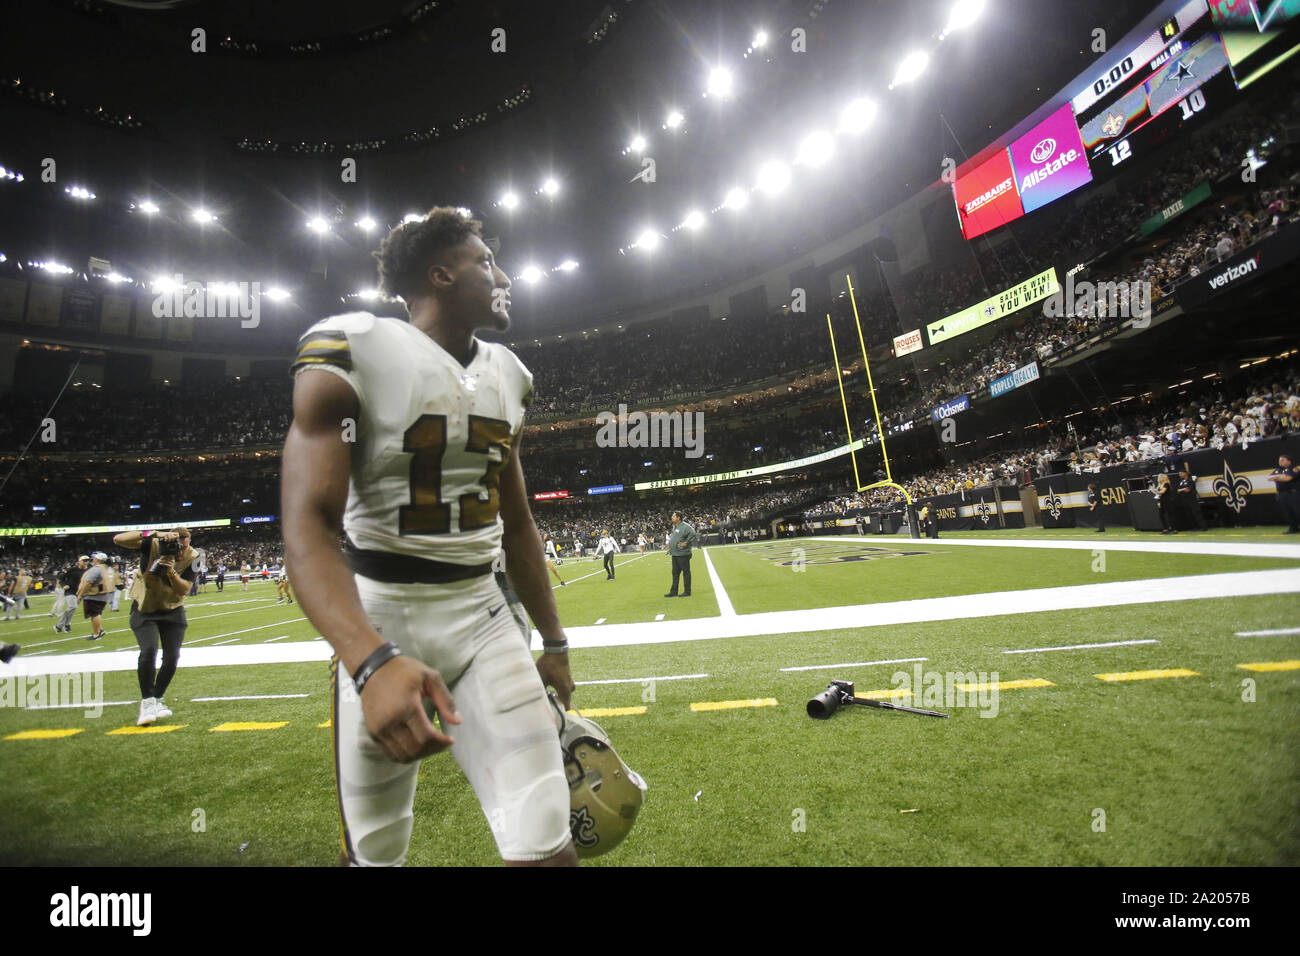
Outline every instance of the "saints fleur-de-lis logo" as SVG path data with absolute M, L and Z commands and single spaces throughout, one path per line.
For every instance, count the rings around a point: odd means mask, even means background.
M 991 518 L 991 509 L 988 502 L 982 501 L 975 506 L 975 511 L 984 523 L 988 524 Z
M 1223 497 L 1225 505 L 1239 515 L 1246 506 L 1253 487 L 1249 478 L 1243 475 L 1235 475 L 1225 461 L 1223 474 L 1212 482 L 1212 489 L 1216 495 Z
M 595 831 L 596 823 L 589 814 L 587 807 L 584 806 L 578 809 L 571 810 L 570 819 L 570 825 L 571 835 L 576 845 L 586 849 L 593 847 L 599 842 L 599 837 Z
M 1049 487 L 1047 496 L 1045 498 L 1046 507 L 1054 520 L 1059 520 L 1063 509 L 1063 503 L 1061 498 L 1054 490 Z

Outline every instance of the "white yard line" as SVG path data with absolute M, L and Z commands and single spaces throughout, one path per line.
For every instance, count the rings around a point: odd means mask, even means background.
M 711 560 L 707 548 L 701 549 L 704 556 L 706 568 L 712 583 L 721 617 L 735 617 L 736 613 L 731 601 Z
M 1300 570 L 1285 569 L 1200 575 L 964 595 L 863 605 L 755 613 L 724 618 L 717 616 L 658 623 L 647 622 L 566 628 L 571 645 L 582 647 L 617 646 L 848 629 L 863 631 L 877 627 L 1002 616 L 1013 622 L 1019 615 L 1147 604 L 1183 603 L 1201 600 L 1300 593 Z M 241 644 L 236 647 L 194 647 L 186 650 L 185 667 L 195 667 L 328 661 L 333 654 L 328 644 L 306 639 L 276 644 Z M 139 650 L 133 649 L 105 653 L 95 658 L 78 658 L 77 671 L 134 671 Z M 3 673 L 7 676 L 66 673 L 66 654 L 25 660 L 20 654 Z
M 306 698 L 311 695 L 304 693 L 292 694 L 247 695 L 194 698 L 190 702 L 216 702 L 273 699 L 287 699 Z
M 708 673 L 695 674 L 664 676 L 656 676 L 640 678 L 594 680 L 575 682 L 577 686 L 585 686 L 606 685 L 630 683 L 639 683 L 693 679 L 701 679 L 711 677 Z
M 1300 634 L 1300 628 L 1283 628 L 1279 629 L 1274 629 L 1254 631 L 1236 632 L 1236 636 L 1243 637 L 1254 637 L 1283 636 Z
M 269 639 L 262 643 L 273 643 L 287 638 L 291 635 L 282 635 L 277 637 Z
M 603 624 L 608 619 L 604 617 L 596 619 L 595 624 L 598 625 Z
M 1144 645 L 1159 643 L 1157 639 L 1141 639 L 1138 640 L 1107 642 L 1045 647 L 1027 649 L 1003 650 L 1003 654 L 1021 654 L 1079 649 L 1100 648 L 1123 646 Z
M 780 668 L 780 672 L 799 672 L 817 670 L 850 668 L 916 662 L 924 662 L 930 659 L 923 657 L 913 657 L 915 658 L 894 659 L 852 663 L 804 666 Z
M 908 548 L 920 547 L 941 549 L 949 546 L 1094 551 L 1123 551 L 1168 554 L 1189 554 L 1234 557 L 1276 558 L 1300 560 L 1300 544 L 1224 543 L 1186 539 L 1175 542 L 1171 541 L 1064 540 L 1058 541 L 999 539 L 985 539 L 975 540 L 963 538 L 915 539 L 904 538 L 892 541 L 887 538 L 875 544 L 895 543 Z M 810 538 L 788 540 L 796 541 L 834 542 L 837 536 L 821 536 Z
M 218 642 L 214 646 L 224 645 L 237 642 L 239 638 L 234 638 L 227 640 Z
M 654 619 L 656 622 L 663 621 L 665 615 L 662 613 L 658 613 Z

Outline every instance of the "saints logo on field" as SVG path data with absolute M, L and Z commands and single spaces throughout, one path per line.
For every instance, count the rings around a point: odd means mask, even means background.
M 578 809 L 572 809 L 570 815 L 570 828 L 572 837 L 576 845 L 585 849 L 589 849 L 597 845 L 599 838 L 595 831 L 595 823 L 585 806 Z
M 1253 487 L 1249 478 L 1243 475 L 1235 475 L 1225 460 L 1223 475 L 1214 479 L 1212 489 L 1216 495 L 1223 497 L 1225 505 L 1239 515 L 1246 506 Z
M 1054 519 L 1059 521 L 1063 510 L 1063 502 L 1059 495 L 1049 487 L 1047 495 L 1044 500 L 1048 512 Z
M 979 517 L 982 522 L 987 525 L 991 519 L 992 509 L 988 502 L 982 501 L 974 506 L 974 511 Z

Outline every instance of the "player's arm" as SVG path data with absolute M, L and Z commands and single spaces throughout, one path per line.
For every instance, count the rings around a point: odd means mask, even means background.
M 298 598 L 308 618 L 332 646 L 346 672 L 351 675 L 385 642 L 366 616 L 352 574 L 337 544 L 347 498 L 351 461 L 350 444 L 343 440 L 343 420 L 359 418 L 358 399 L 350 386 L 332 373 L 306 373 L 297 376 L 293 393 L 293 418 L 283 451 L 282 508 L 286 560 L 297 568 Z M 391 759 L 410 762 L 445 749 L 454 741 L 434 728 L 423 706 L 423 699 L 432 698 L 444 722 L 460 723 L 450 694 L 440 674 L 408 656 L 397 656 L 380 666 L 363 686 L 361 701 L 367 729 Z
M 502 547 L 506 555 L 507 577 L 536 625 L 545 643 L 566 642 L 548 579 L 545 557 L 539 553 L 535 543 L 539 536 L 528 502 L 525 483 L 519 459 L 520 439 L 514 442 L 509 461 L 500 473 L 499 486 L 500 512 L 503 523 Z M 553 688 L 567 709 L 574 686 L 569 668 L 568 652 L 561 654 L 543 653 L 536 663 L 544 684 Z

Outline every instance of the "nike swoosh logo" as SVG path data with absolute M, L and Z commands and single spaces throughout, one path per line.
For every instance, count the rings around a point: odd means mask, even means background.
M 499 606 L 495 609 L 489 611 L 490 617 L 494 617 L 504 606 L 504 604 Z

